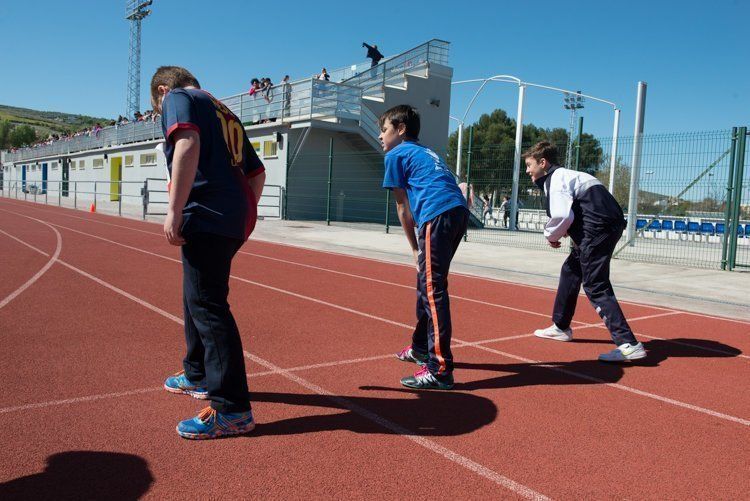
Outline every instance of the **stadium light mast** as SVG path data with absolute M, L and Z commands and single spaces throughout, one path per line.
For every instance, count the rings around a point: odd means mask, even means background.
M 151 10 L 146 8 L 152 4 L 153 0 L 126 0 L 126 20 L 130 21 L 129 54 L 128 76 L 126 110 L 126 116 L 132 119 L 136 111 L 140 111 L 140 77 L 141 73 L 140 69 L 141 57 L 141 26 L 142 22 L 147 16 L 151 14 Z
M 566 110 L 570 110 L 570 118 L 568 140 L 566 154 L 566 168 L 571 168 L 571 163 L 573 147 L 573 134 L 578 110 L 584 108 L 583 102 L 584 104 L 585 98 L 581 95 L 581 91 L 577 91 L 575 94 L 564 92 L 564 107 Z

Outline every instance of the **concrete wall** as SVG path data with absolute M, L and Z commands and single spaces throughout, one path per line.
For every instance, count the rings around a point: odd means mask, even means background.
M 374 99 L 367 99 L 363 101 L 376 116 L 380 116 L 385 110 L 400 104 L 407 104 L 416 108 L 420 114 L 421 122 L 420 143 L 430 148 L 444 158 L 447 150 L 447 145 L 451 91 L 452 68 L 431 63 L 426 74 L 414 75 L 406 73 L 404 85 L 398 86 L 393 85 L 385 87 L 385 96 L 382 101 Z
M 326 129 L 312 128 L 301 152 L 289 170 L 286 209 L 288 219 L 307 220 L 325 220 L 327 204 L 329 140 L 333 139 L 333 160 L 330 215 L 332 220 L 341 221 L 372 222 L 381 222 L 385 216 L 386 192 L 382 189 L 383 165 L 382 155 L 373 150 L 363 152 L 361 147 L 356 146 L 357 140 L 355 133 L 344 133 Z M 295 131 L 292 141 L 297 141 L 299 132 Z

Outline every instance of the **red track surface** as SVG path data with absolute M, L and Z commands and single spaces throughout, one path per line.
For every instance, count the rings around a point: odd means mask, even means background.
M 643 365 L 609 366 L 595 362 L 597 354 L 612 348 L 608 334 L 584 299 L 580 300 L 574 343 L 543 341 L 529 334 L 547 323 L 554 291 L 459 275 L 451 279 L 457 384 L 455 392 L 412 392 L 397 383 L 415 368 L 396 360 L 392 354 L 408 343 L 414 312 L 414 271 L 406 266 L 253 241 L 244 246 L 234 263 L 230 301 L 243 337 L 257 429 L 249 436 L 201 443 L 179 439 L 173 426 L 202 408 L 201 402 L 161 390 L 164 377 L 180 369 L 183 345 L 179 252 L 165 242 L 158 225 L 0 199 L 0 303 L 24 286 L 28 286 L 0 309 L 1 371 L 5 388 L 0 394 L 4 459 L 0 471 L 0 498 L 187 498 L 397 498 L 416 497 L 505 498 L 746 498 L 750 488 L 750 324 L 629 303 L 623 308 L 651 355 Z M 28 281 L 52 259 L 58 246 L 59 259 L 31 285 Z

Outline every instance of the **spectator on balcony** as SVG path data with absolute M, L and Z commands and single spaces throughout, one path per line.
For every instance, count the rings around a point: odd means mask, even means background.
M 321 72 L 317 77 L 318 80 L 330 81 L 330 76 L 327 71 L 326 68 L 322 68 L 322 70 Z
M 258 113 L 258 109 L 256 101 L 261 89 L 261 83 L 259 79 L 253 78 L 251 81 L 251 86 L 248 93 L 253 99 L 253 103 L 251 106 L 251 123 L 254 125 L 259 123 Z
M 292 90 L 291 88 L 290 79 L 289 75 L 285 75 L 281 83 L 282 87 L 283 99 L 283 105 L 282 118 L 290 115 L 291 95 Z
M 371 67 L 375 66 L 382 60 L 384 56 L 379 51 L 376 44 L 371 46 L 363 41 L 362 46 L 363 47 L 367 48 L 367 58 L 371 59 Z
M 261 94 L 263 98 L 267 104 L 265 110 L 264 118 L 260 122 L 265 123 L 275 121 L 275 117 L 271 116 L 272 112 L 271 108 L 271 104 L 273 100 L 273 86 L 272 82 L 270 78 L 266 77 L 261 80 Z

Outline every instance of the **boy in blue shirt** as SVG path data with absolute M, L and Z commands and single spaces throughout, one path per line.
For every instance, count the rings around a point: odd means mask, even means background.
M 203 90 L 193 75 L 182 67 L 164 66 L 157 69 L 151 83 L 152 104 L 157 112 L 161 112 L 168 171 L 170 175 L 168 211 L 164 225 L 165 235 L 170 244 L 182 247 L 184 324 L 187 350 L 183 363 L 184 370 L 168 378 L 163 385 L 167 391 L 210 400 L 210 406 L 203 409 L 196 417 L 180 422 L 177 427 L 178 434 L 184 438 L 207 439 L 250 432 L 255 426 L 250 406 L 243 350 L 238 329 L 227 302 L 231 261 L 254 227 L 257 216 L 257 202 L 261 195 L 265 179 L 264 168 L 250 144 L 240 121 L 225 105 Z
M 385 172 L 383 188 L 392 189 L 397 203 L 398 216 L 412 250 L 418 271 L 417 302 L 417 324 L 412 336 L 412 343 L 396 355 L 400 360 L 416 363 L 422 367 L 413 375 L 400 380 L 403 385 L 414 389 L 439 389 L 448 390 L 453 388 L 453 359 L 450 347 L 451 335 L 451 322 L 449 298 L 447 288 L 447 278 L 451 261 L 466 230 L 468 219 L 466 203 L 453 175 L 436 153 L 417 142 L 420 129 L 420 118 L 416 110 L 407 105 L 400 105 L 387 110 L 380 118 L 380 140 L 385 154 Z

